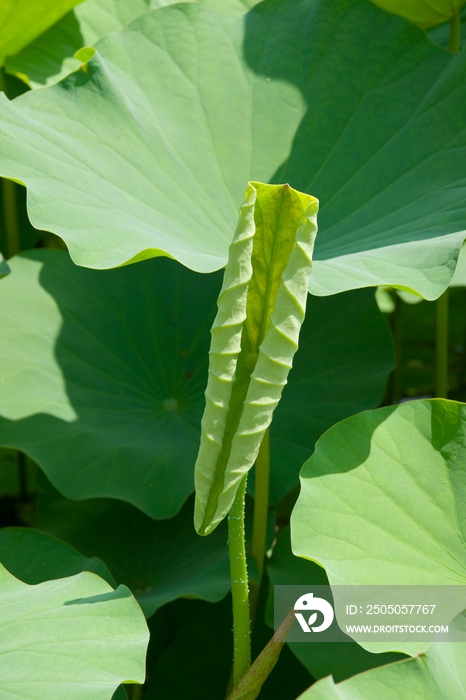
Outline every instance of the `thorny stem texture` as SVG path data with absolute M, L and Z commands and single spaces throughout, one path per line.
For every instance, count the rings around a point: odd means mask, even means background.
M 249 596 L 245 541 L 245 497 L 247 476 L 245 476 L 239 488 L 228 517 L 228 535 L 233 611 L 233 629 L 234 649 L 233 672 L 233 688 L 240 681 L 250 666 L 251 658 Z
M 266 540 L 269 499 L 270 457 L 270 429 L 266 429 L 255 464 L 255 488 L 254 509 L 253 526 L 252 547 L 251 551 L 258 569 L 260 577 L 262 577 L 264 567 Z
M 260 591 L 261 582 L 264 570 L 267 528 L 269 500 L 270 458 L 270 428 L 268 428 L 264 435 L 255 464 L 254 510 L 253 523 L 253 529 L 251 551 L 253 557 L 259 574 L 259 583 L 251 583 L 250 605 L 251 609 L 251 621 L 253 625 L 255 617 Z

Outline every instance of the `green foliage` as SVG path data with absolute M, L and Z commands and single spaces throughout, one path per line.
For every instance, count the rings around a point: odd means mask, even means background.
M 105 564 L 99 559 L 95 557 L 85 557 L 67 543 L 33 529 L 17 527 L 0 529 L 0 560 L 10 573 L 24 582 L 31 585 L 42 583 L 50 579 L 59 579 L 85 571 L 93 572 L 108 582 L 111 586 L 115 586 L 115 580 Z
M 0 9 L 0 25 L 2 29 L 0 44 L 0 67 L 4 65 L 5 58 L 16 53 L 51 26 L 67 12 L 83 0 L 4 0 Z
M 6 71 L 21 78 L 33 89 L 56 83 L 80 67 L 80 60 L 74 56 L 83 47 L 92 46 L 100 39 L 110 33 L 121 30 L 139 16 L 149 10 L 176 4 L 177 0 L 86 0 L 71 11 L 17 54 L 8 58 L 5 65 Z M 232 14 L 244 13 L 258 2 L 254 0 L 203 0 L 199 3 L 223 13 Z M 186 0 L 191 3 L 197 0 Z
M 207 364 L 208 330 L 212 322 L 220 279 L 216 276 L 198 277 L 171 261 L 152 261 L 143 266 L 127 267 L 104 275 L 74 267 L 66 254 L 56 251 L 36 251 L 10 261 L 15 273 L 3 281 L 2 326 L 8 329 L 8 339 L 2 338 L 1 443 L 23 449 L 41 464 L 54 485 L 70 498 L 113 497 L 127 500 L 155 517 L 169 517 L 177 513 L 193 489 L 192 468 L 197 450 Z M 173 464 L 178 468 L 173 477 Z
M 39 700 L 46 700 L 52 695 L 73 699 L 108 700 L 121 682 L 144 682 L 144 660 L 148 637 L 144 619 L 129 590 L 122 586 L 115 591 L 95 574 L 84 572 L 75 576 L 30 586 L 19 581 L 0 564 L 0 626 L 2 633 L 0 640 L 0 694 L 5 697 L 12 695 Z
M 464 661 L 464 645 L 454 641 L 454 632 L 466 630 L 466 614 L 462 613 L 451 625 L 452 640 L 434 643 L 423 655 L 367 672 L 335 685 L 331 677 L 322 680 L 302 695 L 298 700 L 357 700 L 372 700 L 376 697 L 380 700 L 400 700 L 400 698 L 419 698 L 423 700 L 450 700 L 463 697 L 466 687 L 466 671 Z
M 314 241 L 317 230 L 317 199 L 292 190 L 288 185 L 271 186 L 250 182 L 241 210 L 218 301 L 218 312 L 213 325 L 205 409 L 201 426 L 201 442 L 195 468 L 196 503 L 195 508 L 195 528 L 201 534 L 209 534 L 227 514 L 231 507 L 240 484 L 256 459 L 263 436 L 272 419 L 273 412 L 279 402 L 297 347 L 300 330 L 304 317 Z
M 269 644 L 274 584 L 466 584 L 464 525 L 465 404 L 433 400 L 391 405 L 405 397 L 434 395 L 433 366 L 441 368 L 442 395 L 465 399 L 466 370 L 463 255 L 453 273 L 466 231 L 466 60 L 459 34 L 466 18 L 463 0 L 374 0 L 389 13 L 364 0 L 189 0 L 86 0 L 82 3 L 8 0 L 0 10 L 6 95 L 0 96 L 0 172 L 17 183 L 4 181 L 0 206 L 0 248 L 5 257 L 32 247 L 69 247 L 74 266 L 65 251 L 30 251 L 0 264 L 0 406 L 0 617 L 0 696 L 44 700 L 51 697 L 92 700 L 216 700 L 230 696 L 245 700 L 449 698 L 465 695 L 464 642 L 420 643 Z M 236 261 L 228 264 L 214 329 L 201 449 L 197 469 L 197 529 L 209 533 L 227 513 L 238 482 L 251 467 L 275 405 L 274 420 L 249 479 L 245 522 L 241 502 L 229 522 L 230 559 L 239 554 L 240 574 L 229 579 L 226 523 L 221 522 L 209 538 L 198 538 L 192 523 L 194 476 L 208 366 L 209 333 L 232 235 L 247 181 L 252 182 L 232 250 Z M 449 286 L 450 333 L 435 350 L 434 305 L 402 303 L 437 298 Z M 302 325 L 315 223 L 304 212 L 313 199 L 321 202 L 306 318 Z M 293 206 L 308 229 L 307 256 L 293 248 Z M 142 689 L 147 631 L 142 612 L 151 620 L 148 672 Z M 396 372 L 385 389 L 393 361 L 389 325 L 395 337 Z M 450 626 L 451 633 L 466 632 L 464 612 Z M 385 320 L 378 311 L 371 285 L 385 304 Z M 248 672 L 249 629 L 252 616 L 252 666 Z M 426 28 L 448 20 L 425 33 L 397 13 Z M 410 659 L 386 649 L 422 654 Z M 303 461 L 302 490 L 298 498 L 298 473 Z M 452 617 L 463 606 L 452 600 Z
M 286 0 L 254 8 L 246 19 L 218 15 L 195 4 L 178 5 L 148 12 L 122 31 L 98 41 L 96 57 L 58 86 L 29 93 L 10 103 L 3 101 L 0 112 L 1 173 L 27 183 L 32 224 L 63 236 L 77 264 L 103 268 L 166 253 L 195 270 L 210 271 L 223 266 L 247 180 L 287 182 L 302 192 L 312 191 L 323 203 L 311 291 L 322 295 L 382 283 L 414 289 L 429 299 L 437 297 L 449 283 L 465 227 L 462 157 L 466 111 L 464 104 L 465 58 L 447 54 L 406 22 L 354 0 L 339 4 L 326 0 L 310 4 L 305 0 Z
M 74 55 L 82 48 L 91 46 L 106 34 L 120 30 L 149 9 L 149 0 L 87 0 L 65 15 L 61 19 L 15 55 L 8 58 L 4 70 L 21 78 L 33 89 L 56 83 L 80 67 L 81 63 Z
M 0 412 L 0 444 L 9 444 L 30 453 L 62 493 L 71 498 L 117 497 L 132 503 L 153 517 L 171 517 L 194 489 L 193 468 L 197 453 L 206 379 L 209 335 L 221 282 L 220 275 L 195 275 L 172 261 L 159 259 L 102 274 L 74 267 L 65 253 L 45 250 L 28 253 L 9 261 L 15 274 L 2 281 L 0 354 L 2 358 Z M 359 411 L 379 405 L 392 364 L 391 340 L 369 289 L 335 297 L 308 299 L 309 314 L 303 325 L 300 338 L 301 352 L 297 354 L 284 396 L 276 412 L 271 438 L 271 503 L 278 502 L 297 485 L 299 470 L 311 451 L 317 438 L 333 423 Z M 341 345 L 342 333 L 350 346 Z
M 331 674 L 336 681 L 341 681 L 357 673 L 401 659 L 404 656 L 393 653 L 371 653 L 355 642 L 349 640 L 345 642 L 335 642 L 331 644 L 315 642 L 311 644 L 298 642 L 288 642 L 289 648 L 309 671 L 314 678 L 318 679 Z M 269 625 L 273 628 L 273 586 L 280 585 L 328 585 L 328 579 L 324 569 L 313 562 L 302 559 L 293 555 L 290 544 L 290 529 L 287 527 L 279 533 L 270 559 L 267 566 L 267 570 L 271 585 L 269 595 L 266 619 Z
M 130 505 L 116 501 L 99 499 L 77 502 L 60 499 L 42 510 L 37 527 L 72 544 L 81 552 L 104 560 L 118 583 L 128 585 L 148 619 L 158 608 L 179 597 L 196 597 L 212 602 L 220 601 L 230 590 L 226 527 L 220 527 L 209 541 L 197 536 L 192 525 L 192 499 L 187 503 L 176 517 L 168 520 L 154 521 Z
M 231 670 L 232 644 L 231 629 L 232 625 L 231 600 L 229 595 L 225 600 L 213 605 L 202 604 L 198 601 L 180 601 L 176 604 L 162 609 L 149 621 L 151 640 L 148 655 L 149 675 L 144 694 L 145 700 L 171 700 L 188 697 L 192 700 L 217 700 L 225 695 Z M 263 697 L 267 700 L 294 700 L 308 687 L 312 680 L 311 676 L 285 647 L 264 688 Z M 261 615 L 257 618 L 254 630 L 253 646 L 256 655 L 271 638 L 271 631 L 265 625 Z M 167 632 L 160 637 L 160 632 L 165 626 Z M 180 658 L 183 664 L 183 673 L 180 673 Z
M 194 611 L 190 619 L 184 618 L 177 626 L 176 632 L 172 633 L 156 659 L 151 660 L 151 652 L 149 648 L 149 663 L 152 669 L 147 686 L 146 700 L 173 700 L 173 698 L 190 698 L 190 700 L 214 700 L 225 695 L 229 675 L 231 670 L 232 646 L 231 628 L 232 624 L 231 607 L 231 598 L 213 606 Z M 156 623 L 160 623 L 156 616 L 151 624 L 151 636 L 156 638 L 157 630 Z M 180 672 L 180 659 L 183 664 L 183 672 Z M 175 617 L 172 610 L 171 622 Z
M 317 442 L 315 453 L 301 470 L 302 490 L 292 516 L 292 546 L 294 554 L 319 562 L 325 568 L 331 584 L 372 585 L 463 585 L 466 581 L 465 521 L 462 515 L 464 498 L 466 441 L 465 405 L 441 400 L 412 402 L 363 413 L 335 425 Z M 379 643 L 378 649 L 392 650 L 392 646 Z
M 388 329 L 377 308 L 372 290 L 358 290 L 346 294 L 321 298 L 309 296 L 306 309 L 306 316 L 300 333 L 299 350 L 295 355 L 287 386 L 276 410 L 271 428 L 271 473 L 270 496 L 271 503 L 278 503 L 298 482 L 299 470 L 314 448 L 315 442 L 325 430 L 340 420 L 360 411 L 378 406 L 383 398 L 388 376 L 393 366 L 392 343 Z M 255 475 L 253 469 L 250 479 L 252 484 Z

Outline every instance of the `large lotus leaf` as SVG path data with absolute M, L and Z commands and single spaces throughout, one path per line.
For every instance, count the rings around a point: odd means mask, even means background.
M 122 586 L 115 591 L 105 582 L 94 574 L 86 572 L 67 578 L 49 581 L 32 586 L 21 582 L 0 565 L 0 694 L 2 698 L 19 697 L 29 700 L 47 700 L 51 697 L 65 697 L 71 700 L 109 700 L 121 682 L 143 682 L 145 657 L 148 640 L 148 631 L 141 611 L 128 589 Z
M 72 499 L 108 496 L 128 501 L 155 518 L 174 516 L 193 489 L 193 469 L 199 442 L 210 335 L 221 280 L 219 275 L 196 275 L 171 260 L 159 259 L 102 273 L 75 267 L 66 253 L 41 250 L 11 259 L 13 273 L 0 284 L 0 353 L 2 360 L 0 375 L 0 444 L 22 449 L 38 462 L 56 488 Z M 353 413 L 379 405 L 392 364 L 391 339 L 370 290 L 361 290 L 340 296 L 309 299 L 295 364 L 272 426 L 272 502 L 276 502 L 298 483 L 298 471 L 324 429 Z
M 271 502 L 276 503 L 297 484 L 299 471 L 320 435 L 338 421 L 363 409 L 380 405 L 384 395 L 387 378 L 393 366 L 392 340 L 375 301 L 373 290 L 366 289 L 324 298 L 309 297 L 305 320 L 302 327 L 299 344 L 287 387 L 278 406 L 271 428 L 271 445 L 272 477 L 270 487 Z
M 5 57 L 16 53 L 51 26 L 72 8 L 83 0 L 3 0 L 0 9 L 0 66 L 4 64 Z
M 78 502 L 60 500 L 45 509 L 38 523 L 38 528 L 59 537 L 89 556 L 97 556 L 107 564 L 118 583 L 127 584 L 148 618 L 161 606 L 180 597 L 196 597 L 212 602 L 220 601 L 230 591 L 230 583 L 226 527 L 222 526 L 207 540 L 196 535 L 193 526 L 193 504 L 191 499 L 174 519 L 154 521 L 130 505 L 112 500 L 95 499 Z
M 83 571 L 89 571 L 98 575 L 111 585 L 115 585 L 115 580 L 104 563 L 96 557 L 85 557 L 68 544 L 56 538 L 33 529 L 22 527 L 8 527 L 0 529 L 0 561 L 10 573 L 24 582 L 33 585 L 52 579 L 56 579 L 74 575 Z
M 162 8 L 141 16 L 119 34 L 110 34 L 97 43 L 98 54 L 65 81 L 49 89 L 30 92 L 9 103 L 4 97 L 0 109 L 1 173 L 28 185 L 30 219 L 36 227 L 54 231 L 66 240 L 73 258 L 80 265 L 103 268 L 162 254 L 171 255 L 192 269 L 208 272 L 224 265 L 247 181 L 284 182 L 318 197 L 322 205 L 311 292 L 321 295 L 382 283 L 414 289 L 428 298 L 436 298 L 449 283 L 465 227 L 466 56 L 447 54 L 408 22 L 357 0 L 335 4 L 332 0 L 263 2 L 244 17 L 225 17 L 193 3 Z
M 66 15 L 62 19 L 14 56 L 7 58 L 4 70 L 21 78 L 33 89 L 53 84 L 80 67 L 81 63 L 74 55 L 82 48 L 91 46 L 108 33 L 120 31 L 137 17 L 149 10 L 176 4 L 179 0 L 87 0 Z M 223 13 L 234 14 L 242 14 L 256 4 L 258 0 L 197 0 L 201 4 Z M 191 3 L 196 0 L 186 0 Z
M 418 25 L 424 28 L 432 27 L 443 23 L 450 19 L 458 13 L 461 7 L 465 4 L 465 0 L 372 0 L 377 6 L 386 11 L 401 15 Z
M 0 442 L 5 445 L 19 447 L 36 459 L 59 491 L 72 498 L 107 496 L 128 500 L 155 517 L 168 517 L 176 513 L 193 489 L 193 467 L 199 439 L 199 425 L 202 412 L 210 328 L 220 281 L 219 276 L 198 276 L 172 261 L 155 261 L 102 274 L 74 267 L 66 253 L 40 250 L 11 260 L 15 273 L 2 282 L 2 330 L 9 329 L 0 339 L 2 360 L 0 406 Z
M 363 673 L 336 685 L 331 676 L 319 681 L 301 696 L 298 700 L 375 700 L 412 700 L 458 700 L 466 695 L 466 684 L 465 643 L 452 641 L 432 643 L 425 654 Z M 466 613 L 462 613 L 449 625 L 452 633 L 466 631 Z
M 291 650 L 316 680 L 331 673 L 336 681 L 341 681 L 357 673 L 403 658 L 401 655 L 392 653 L 374 654 L 364 649 L 354 641 L 323 643 L 315 642 L 311 643 L 293 642 L 287 643 Z M 277 585 L 328 585 L 328 580 L 324 569 L 314 563 L 297 557 L 292 554 L 290 543 L 290 530 L 287 526 L 279 534 L 270 559 L 267 565 L 267 570 L 271 586 L 267 606 L 267 622 L 272 628 L 274 623 L 273 616 L 273 587 Z
M 319 562 L 325 568 L 331 584 L 386 585 L 462 585 L 466 583 L 465 511 L 466 457 L 466 405 L 444 400 L 428 400 L 413 402 L 366 412 L 349 418 L 334 426 L 318 441 L 314 454 L 303 467 L 301 474 L 302 490 L 292 515 L 292 547 L 296 555 Z

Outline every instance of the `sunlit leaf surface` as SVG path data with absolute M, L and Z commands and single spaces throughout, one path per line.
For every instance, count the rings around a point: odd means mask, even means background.
M 296 555 L 319 562 L 325 569 L 331 584 L 372 585 L 464 585 L 466 581 L 465 521 L 464 517 L 466 454 L 466 405 L 451 401 L 427 399 L 361 413 L 333 426 L 318 442 L 314 453 L 301 470 L 302 490 L 292 515 L 292 548 Z M 404 650 L 403 642 L 400 647 L 380 643 L 380 648 Z
M 4 63 L 5 57 L 16 53 L 51 26 L 73 7 L 83 0 L 3 0 L 0 6 L 0 67 Z
M 87 572 L 30 586 L 15 578 L 0 563 L 0 695 L 5 698 L 16 697 L 34 700 L 48 700 L 51 695 L 76 700 L 109 700 L 121 682 L 143 682 L 145 674 L 145 656 L 148 640 L 148 631 L 141 611 L 128 589 L 122 586 L 115 591 L 98 576 Z
M 0 104 L 1 174 L 26 182 L 29 192 L 29 213 L 34 226 L 56 232 L 65 239 L 75 262 L 102 269 L 161 254 L 171 255 L 192 269 L 205 272 L 224 266 L 247 181 L 288 182 L 295 189 L 315 195 L 321 202 L 320 230 L 310 291 L 321 296 L 364 286 L 384 284 L 412 288 L 428 298 L 436 298 L 449 283 L 466 227 L 466 55 L 454 56 L 433 44 L 411 23 L 358 0 L 335 4 L 333 0 L 263 2 L 243 17 L 224 16 L 193 3 L 162 8 L 141 16 L 120 33 L 110 34 L 97 43 L 97 55 L 63 83 L 46 90 L 35 90 L 9 103 L 5 97 Z

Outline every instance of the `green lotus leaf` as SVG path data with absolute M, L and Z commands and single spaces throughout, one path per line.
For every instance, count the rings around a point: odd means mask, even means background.
M 286 182 L 298 190 L 315 194 L 323 205 L 310 290 L 319 296 L 382 283 L 414 290 L 432 300 L 448 286 L 466 227 L 465 162 L 463 155 L 466 121 L 465 56 L 447 54 L 408 22 L 357 0 L 336 4 L 331 0 L 283 0 L 261 3 L 244 17 L 224 17 L 194 3 L 161 8 L 143 15 L 118 34 L 109 34 L 96 44 L 97 55 L 58 86 L 27 93 L 13 101 L 0 100 L 1 174 L 27 184 L 30 220 L 38 228 L 53 231 L 65 239 L 76 264 L 102 269 L 163 254 L 172 256 L 194 270 L 208 272 L 224 266 L 247 181 Z
M 172 517 L 193 490 L 193 468 L 198 450 L 207 371 L 207 356 L 221 275 L 197 275 L 173 261 L 161 258 L 103 273 L 75 267 L 65 252 L 40 250 L 11 259 L 13 273 L 0 284 L 0 356 L 0 444 L 22 449 L 38 463 L 56 487 L 71 499 L 111 497 L 128 501 L 154 518 Z M 298 484 L 299 470 L 321 433 L 338 420 L 380 403 L 393 362 L 390 336 L 370 290 L 360 290 L 343 295 L 324 298 L 308 297 L 308 312 L 301 331 L 299 351 L 271 430 L 272 458 L 271 501 L 276 503 Z M 342 333 L 348 341 L 346 348 L 341 342 Z
M 41 583 L 48 580 L 62 578 L 74 575 L 83 571 L 88 571 L 96 574 L 113 586 L 115 581 L 112 575 L 104 563 L 96 557 L 85 557 L 68 544 L 48 535 L 33 529 L 21 527 L 9 527 L 0 529 L 0 560 L 10 573 L 24 582 L 31 585 Z
M 119 31 L 150 8 L 150 0 L 87 0 L 65 15 L 51 27 L 13 56 L 8 57 L 5 63 L 5 71 L 24 80 L 32 89 L 54 84 L 79 68 L 82 62 L 74 56 L 81 48 L 91 46 L 108 33 Z
M 365 289 L 322 298 L 309 296 L 305 318 L 300 334 L 299 349 L 294 358 L 287 386 L 275 414 L 271 429 L 271 471 L 270 498 L 272 503 L 277 503 L 297 485 L 299 470 L 320 436 L 335 423 L 362 410 L 379 406 L 383 398 L 388 376 L 394 365 L 391 336 L 375 302 L 373 290 Z M 253 489 L 254 475 L 253 469 L 249 484 Z
M 465 3 L 465 0 L 372 0 L 377 6 L 386 11 L 400 15 L 406 18 L 412 22 L 424 28 L 429 28 L 444 23 L 456 15 Z
M 13 576 L 0 563 L 0 696 L 5 697 L 16 697 L 46 700 L 51 697 L 65 697 L 71 700 L 109 700 L 121 682 L 143 683 L 145 674 L 145 657 L 148 640 L 148 632 L 143 615 L 128 589 L 122 586 L 115 591 L 104 581 L 94 574 L 86 572 L 67 578 L 43 582 L 32 586 L 24 583 Z
M 0 409 L 0 444 L 21 448 L 39 463 L 59 491 L 74 499 L 105 496 L 127 500 L 153 516 L 161 518 L 174 516 L 193 489 L 193 467 L 198 446 L 210 331 L 220 279 L 217 275 L 200 277 L 171 261 L 156 260 L 142 266 L 124 268 L 103 274 L 74 267 L 65 252 L 43 250 L 11 259 L 15 273 L 6 278 L 1 307 L 8 338 L 2 334 L 0 342 L 2 355 Z
M 4 65 L 5 57 L 16 53 L 51 26 L 72 8 L 83 0 L 5 0 L 0 7 L 0 24 L 1 28 L 0 51 L 0 66 Z
M 465 644 L 453 640 L 449 641 L 433 643 L 426 653 L 413 658 L 384 666 L 353 677 L 336 685 L 331 676 L 321 680 L 300 696 L 299 700 L 374 700 L 397 700 L 408 698 L 423 700 L 451 700 L 464 697 L 466 690 L 466 667 L 464 663 Z M 464 633 L 466 629 L 466 612 L 456 618 L 450 626 L 452 636 L 458 631 Z
M 125 584 L 133 593 L 147 618 L 153 615 L 156 610 L 170 601 L 183 597 L 194 597 L 213 602 L 219 601 L 226 596 L 230 589 L 230 583 L 226 527 L 222 527 L 208 540 L 197 537 L 192 524 L 193 503 L 191 499 L 176 517 L 168 520 L 154 521 L 130 505 L 113 500 L 96 499 L 74 502 L 61 499 L 52 504 L 42 512 L 37 527 L 60 538 L 89 556 L 96 556 L 105 561 L 118 583 Z
M 87 0 L 80 4 L 34 40 L 13 56 L 9 56 L 5 63 L 5 70 L 23 80 L 32 89 L 54 84 L 79 68 L 82 62 L 74 55 L 83 48 L 92 46 L 100 39 L 109 33 L 120 31 L 138 17 L 149 10 L 176 4 L 179 0 Z M 258 0 L 185 0 L 189 2 L 197 2 L 225 14 L 243 14 L 256 4 Z
M 311 643 L 288 642 L 289 648 L 309 671 L 314 678 L 319 679 L 331 673 L 335 681 L 341 681 L 357 673 L 395 661 L 405 657 L 394 653 L 371 653 L 353 641 L 333 642 L 332 644 L 315 642 Z M 267 570 L 271 586 L 267 603 L 266 619 L 271 628 L 274 624 L 273 613 L 273 587 L 277 585 L 328 585 L 328 580 L 324 569 L 313 562 L 296 557 L 292 553 L 290 543 L 290 530 L 288 526 L 279 533 L 270 559 L 267 565 Z
M 212 326 L 208 382 L 205 394 L 206 404 L 201 426 L 201 440 L 195 468 L 196 499 L 194 521 L 198 534 L 209 534 L 229 512 L 238 488 L 244 477 L 254 464 L 263 437 L 281 397 L 298 345 L 299 334 L 305 313 L 314 242 L 317 231 L 317 199 L 293 190 L 287 185 L 280 186 L 249 183 L 230 251 L 218 304 L 218 312 Z
M 176 4 L 179 0 L 87 0 L 71 11 L 49 29 L 14 56 L 8 57 L 5 64 L 5 70 L 23 80 L 33 89 L 54 84 L 79 68 L 81 63 L 75 55 L 81 48 L 93 46 L 97 41 L 109 33 L 121 30 L 142 14 L 149 10 Z M 258 2 L 256 0 L 186 0 L 201 4 L 223 13 L 232 14 L 243 14 Z
M 466 405 L 444 400 L 426 400 L 413 402 L 366 412 L 349 418 L 334 426 L 317 442 L 314 454 L 303 467 L 301 474 L 302 490 L 292 515 L 292 548 L 296 555 L 315 561 L 324 566 L 331 584 L 378 585 L 464 585 L 466 581 L 466 549 L 464 542 L 466 522 L 463 516 L 466 478 Z M 413 641 L 395 648 L 411 653 Z M 394 647 L 380 643 L 379 650 L 390 650 Z

